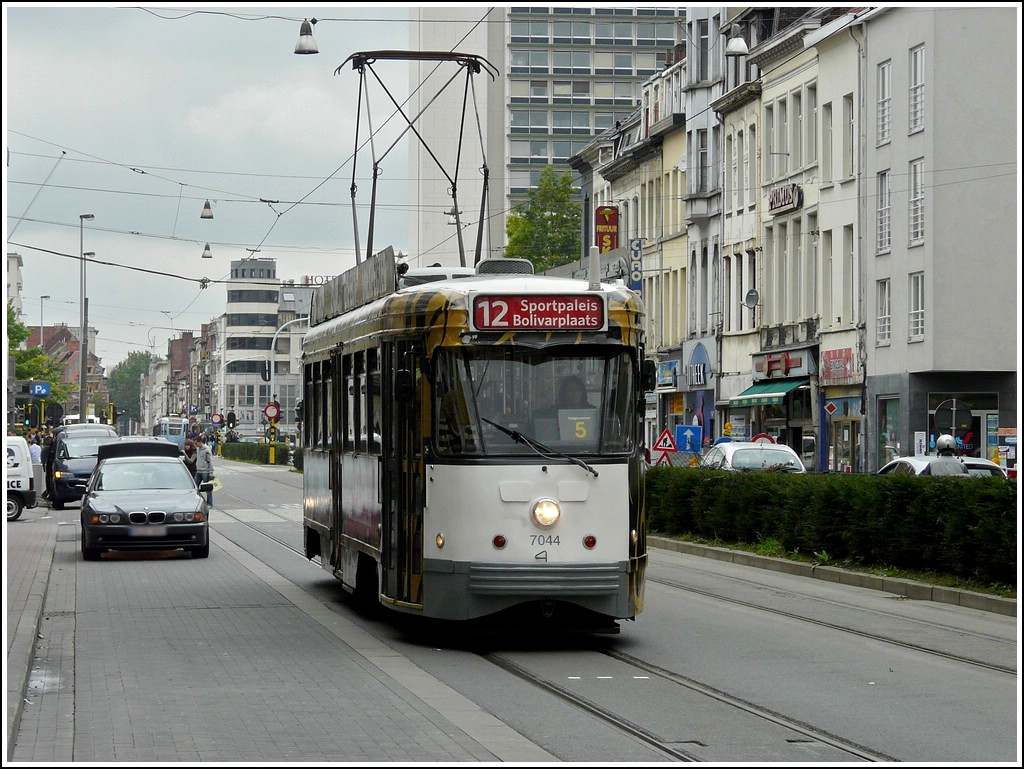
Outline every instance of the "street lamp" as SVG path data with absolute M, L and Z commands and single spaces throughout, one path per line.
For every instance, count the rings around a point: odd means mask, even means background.
M 283 329 L 292 324 L 302 321 L 309 322 L 309 316 L 302 316 L 287 322 L 278 328 L 274 335 L 270 351 L 269 382 L 271 399 L 276 399 L 276 394 L 274 388 L 274 383 L 276 364 L 276 343 L 278 336 Z
M 87 358 L 88 354 L 86 292 L 86 254 L 84 250 L 84 221 L 94 219 L 94 214 L 81 214 L 80 219 L 80 308 L 81 320 L 80 355 L 81 359 L 80 372 L 79 405 L 79 423 L 87 423 Z M 89 255 L 95 255 L 91 251 Z
M 40 334 L 39 345 L 45 353 L 44 336 L 43 309 L 43 300 L 51 298 L 50 295 L 40 296 L 40 317 L 39 326 Z

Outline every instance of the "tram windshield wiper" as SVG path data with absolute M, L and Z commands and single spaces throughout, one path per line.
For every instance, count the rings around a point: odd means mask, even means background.
M 507 435 L 517 442 L 529 447 L 542 456 L 547 458 L 556 457 L 566 459 L 598 477 L 598 472 L 591 465 L 575 456 L 555 450 L 536 440 L 517 431 L 513 430 L 491 420 L 481 417 L 481 421 L 488 423 Z

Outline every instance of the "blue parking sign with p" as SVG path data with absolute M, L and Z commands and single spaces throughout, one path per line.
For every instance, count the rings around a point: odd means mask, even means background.
M 51 391 L 51 386 L 49 382 L 32 382 L 30 386 L 30 393 L 32 396 L 45 398 L 49 396 Z

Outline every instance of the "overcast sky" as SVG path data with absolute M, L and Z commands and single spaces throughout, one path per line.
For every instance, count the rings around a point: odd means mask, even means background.
M 23 313 L 28 326 L 39 325 L 41 296 L 43 323 L 80 327 L 80 251 L 97 254 L 86 266 L 89 325 L 98 330 L 98 352 L 107 371 L 132 352 L 151 348 L 162 357 L 171 333 L 194 329 L 223 312 L 230 262 L 254 253 L 277 259 L 277 277 L 300 281 L 304 275 L 336 275 L 354 264 L 350 196 L 358 74 L 348 65 L 334 73 L 356 51 L 408 48 L 407 8 L 393 5 L 261 6 L 225 4 L 128 8 L 7 3 L 4 10 L 4 124 L 7 147 L 4 206 L 9 251 L 23 256 Z M 375 246 L 403 249 L 408 230 L 403 181 L 407 176 L 405 141 L 386 167 L 387 180 L 379 190 Z M 408 65 L 382 62 L 375 67 L 396 98 L 408 96 Z M 314 29 L 319 55 L 293 54 L 303 17 L 320 19 Z M 375 128 L 387 117 L 384 92 L 372 93 Z M 358 180 L 358 202 L 368 205 L 370 186 L 365 170 Z M 205 200 L 211 201 L 213 220 L 200 219 Z M 366 209 L 361 209 L 360 233 L 365 247 Z M 359 153 L 360 167 L 371 158 L 368 147 Z M 214 259 L 200 258 L 208 242 Z M 80 214 L 96 216 L 80 228 Z M 198 286 L 204 276 L 212 282 L 205 291 Z

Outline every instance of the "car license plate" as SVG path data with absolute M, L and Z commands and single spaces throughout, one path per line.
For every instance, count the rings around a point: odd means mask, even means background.
M 157 537 L 166 536 L 167 532 L 167 525 L 150 525 L 146 526 L 133 526 L 129 527 L 128 532 L 129 536 L 140 537 Z

